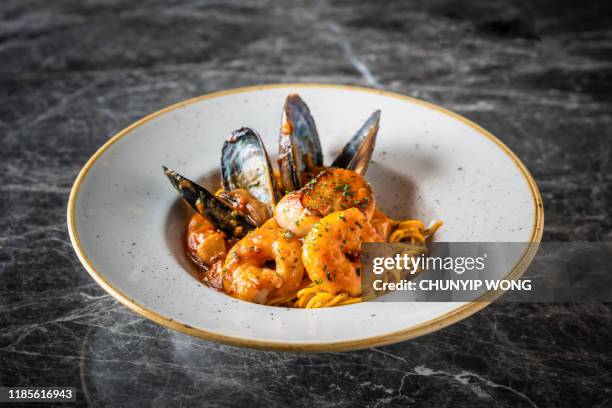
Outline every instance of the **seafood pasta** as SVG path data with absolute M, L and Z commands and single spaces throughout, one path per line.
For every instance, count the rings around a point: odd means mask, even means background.
M 350 304 L 361 301 L 361 244 L 365 242 L 407 242 L 424 248 L 442 222 L 435 222 L 428 228 L 419 220 L 393 221 L 377 208 L 373 191 L 364 176 L 373 151 L 380 120 L 380 111 L 375 112 L 349 141 L 340 154 L 329 167 L 324 165 L 316 126 L 307 106 L 298 95 L 289 95 L 283 109 L 279 146 L 278 172 L 275 172 L 259 134 L 248 128 L 237 129 L 224 144 L 221 157 L 222 188 L 213 193 L 164 166 L 165 174 L 183 198 L 195 211 L 188 224 L 185 241 L 186 252 L 202 272 L 201 279 L 209 286 L 236 298 L 255 303 L 288 307 L 315 308 Z

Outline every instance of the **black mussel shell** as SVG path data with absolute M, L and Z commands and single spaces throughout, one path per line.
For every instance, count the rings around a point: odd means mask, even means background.
M 264 145 L 259 135 L 250 128 L 243 127 L 232 132 L 231 137 L 223 144 L 221 159 L 221 168 L 223 188 L 227 191 L 242 189 L 246 190 L 259 201 L 265 203 L 271 210 L 279 199 L 278 190 L 270 161 Z
M 355 171 L 364 176 L 371 158 L 375 145 L 376 137 L 378 132 L 381 113 L 379 109 L 371 115 L 357 132 L 344 147 L 341 152 L 332 163 L 332 167 L 337 167 L 344 168 Z
M 323 165 L 323 156 L 320 142 L 314 120 L 311 115 L 308 107 L 298 95 L 292 94 L 287 97 L 283 110 L 281 128 L 279 139 L 279 165 L 283 190 L 289 192 L 301 188 L 306 181 L 304 179 L 306 174 Z
M 165 174 L 173 186 L 179 193 L 184 200 L 197 212 L 206 217 L 218 228 L 230 236 L 240 238 L 244 236 L 249 231 L 257 227 L 252 221 L 218 198 L 212 193 L 203 187 L 192 181 L 182 176 L 173 170 L 162 165 Z

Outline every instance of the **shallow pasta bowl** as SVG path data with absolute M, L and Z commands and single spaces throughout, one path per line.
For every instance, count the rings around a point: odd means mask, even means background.
M 283 84 L 242 88 L 210 94 L 184 101 L 147 116 L 115 135 L 93 155 L 76 178 L 68 204 L 68 227 L 74 248 L 86 270 L 106 291 L 129 308 L 162 325 L 212 341 L 264 349 L 326 351 L 365 348 L 409 339 L 446 327 L 484 308 L 489 302 L 452 303 L 370 302 L 324 309 L 292 309 L 259 305 L 236 300 L 206 287 L 192 276 L 193 268 L 183 252 L 183 237 L 189 209 L 181 202 L 161 171 L 162 163 L 191 176 L 209 181 L 217 176 L 221 145 L 231 131 L 244 125 L 256 129 L 271 152 L 277 145 L 281 108 L 288 93 L 299 93 L 309 106 L 317 124 L 327 164 L 374 109 L 383 111 L 376 149 L 366 176 L 373 186 L 379 208 L 396 218 L 442 219 L 445 223 L 435 236 L 437 241 L 458 242 L 540 242 L 544 213 L 536 184 L 521 161 L 498 139 L 469 120 L 433 104 L 402 95 L 367 88 L 317 84 Z M 520 276 L 534 256 L 532 245 L 514 261 L 507 274 L 510 278 Z

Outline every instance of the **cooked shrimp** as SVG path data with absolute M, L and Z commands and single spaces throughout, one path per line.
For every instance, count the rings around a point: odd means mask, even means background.
M 384 242 L 363 213 L 354 207 L 344 211 L 335 212 L 326 216 L 316 223 L 306 237 L 302 250 L 302 259 L 309 277 L 321 290 L 333 294 L 347 291 L 350 296 L 359 296 L 361 292 L 361 266 L 360 259 L 362 242 Z
M 274 219 L 270 219 L 261 227 L 252 231 L 232 247 L 223 266 L 223 287 L 225 292 L 236 298 L 257 303 L 264 304 L 270 299 L 286 295 L 297 290 L 302 282 L 304 274 L 304 269 L 301 259 L 301 245 L 298 239 L 290 232 L 279 227 Z
M 205 268 L 207 272 L 203 277 L 204 281 L 214 288 L 221 289 L 221 284 L 219 268 L 226 256 L 228 245 L 225 234 L 216 228 L 208 219 L 201 215 L 196 213 L 190 220 L 187 231 L 187 237 L 186 244 L 188 252 L 194 261 Z
M 349 170 L 337 168 L 329 168 L 323 171 L 301 189 L 288 194 L 280 200 L 275 209 L 274 216 L 280 226 L 290 231 L 299 237 L 305 236 L 320 219 L 334 212 L 356 207 L 365 215 L 366 220 L 370 220 L 374 211 L 375 205 L 374 195 L 368 182 L 356 172 Z

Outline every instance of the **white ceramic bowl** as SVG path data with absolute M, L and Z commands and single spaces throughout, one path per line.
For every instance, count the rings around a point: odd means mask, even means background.
M 214 93 L 182 102 L 147 116 L 114 136 L 91 157 L 75 181 L 68 204 L 68 225 L 73 246 L 85 268 L 98 283 L 124 305 L 165 326 L 203 338 L 224 343 L 269 349 L 322 351 L 363 348 L 405 340 L 448 326 L 484 308 L 488 303 L 412 303 L 370 302 L 333 308 L 309 310 L 263 306 L 236 300 L 202 285 L 186 271 L 191 267 L 181 249 L 187 211 L 161 170 L 162 163 L 196 180 L 217 171 L 222 143 L 233 129 L 248 125 L 259 132 L 272 156 L 276 155 L 281 108 L 288 93 L 299 93 L 309 106 L 317 124 L 327 164 L 374 109 L 382 109 L 382 118 L 374 156 L 366 177 L 373 184 L 378 206 L 396 218 L 442 219 L 445 224 L 435 237 L 439 241 L 495 241 L 540 242 L 544 214 L 536 183 L 518 158 L 494 136 L 461 116 L 434 105 L 409 97 L 373 89 L 323 84 L 282 84 L 250 87 Z M 508 276 L 520 276 L 530 262 L 534 251 L 527 251 L 518 257 Z

